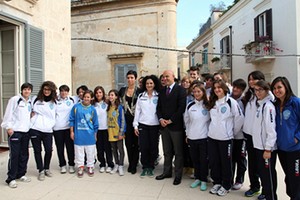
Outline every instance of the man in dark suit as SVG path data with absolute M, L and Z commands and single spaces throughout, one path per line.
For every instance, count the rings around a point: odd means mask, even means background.
M 186 102 L 186 95 L 185 90 L 174 81 L 175 79 L 174 73 L 170 70 L 166 70 L 163 74 L 163 78 L 165 79 L 166 86 L 162 90 L 159 95 L 157 109 L 157 113 L 159 121 L 160 121 L 163 146 L 164 156 L 164 169 L 162 174 L 156 177 L 156 180 L 162 180 L 165 178 L 172 178 L 172 161 L 175 153 L 175 178 L 173 184 L 176 185 L 180 184 L 181 182 L 183 167 L 183 140 L 182 142 L 183 134 L 183 114 L 185 110 Z

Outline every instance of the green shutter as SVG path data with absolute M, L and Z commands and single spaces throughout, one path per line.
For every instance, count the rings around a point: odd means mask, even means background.
M 33 90 L 32 94 L 35 95 L 37 94 L 41 85 L 44 80 L 44 31 L 35 27 L 28 25 L 27 24 L 26 31 L 26 81 L 29 82 L 33 85 Z

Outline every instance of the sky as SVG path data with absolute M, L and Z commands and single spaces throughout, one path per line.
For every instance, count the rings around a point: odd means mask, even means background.
M 200 24 L 204 24 L 206 22 L 210 15 L 210 5 L 218 5 L 221 1 L 227 6 L 232 4 L 233 0 L 179 0 L 179 2 L 177 6 L 177 46 L 180 47 L 185 47 L 189 45 L 192 41 L 198 34 L 200 26 Z

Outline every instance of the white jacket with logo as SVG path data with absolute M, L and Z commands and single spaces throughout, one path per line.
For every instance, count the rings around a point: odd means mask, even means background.
M 47 133 L 51 133 L 53 132 L 53 128 L 55 125 L 56 121 L 55 117 L 56 113 L 56 103 L 51 101 L 47 102 L 38 100 L 35 102 L 33 97 L 32 103 L 33 104 L 32 106 L 34 114 L 34 115 L 31 119 L 31 127 L 32 129 Z
M 1 127 L 7 129 L 12 129 L 13 131 L 24 132 L 28 132 L 30 128 L 30 116 L 32 109 L 31 105 L 31 101 L 30 99 L 26 101 L 23 96 L 19 95 L 16 96 L 13 97 L 12 96 L 8 102 Z
M 70 128 L 69 123 L 69 118 L 71 110 L 74 104 L 74 100 L 69 97 L 68 97 L 64 99 L 60 98 L 57 100 L 56 117 L 56 122 L 54 128 L 53 126 L 53 130 L 65 130 Z
M 210 122 L 209 128 L 208 137 L 213 138 L 211 139 L 226 141 L 224 140 L 229 140 L 233 139 L 236 134 L 240 131 L 244 122 L 244 116 L 237 102 L 232 98 L 230 97 L 226 96 L 222 98 L 217 100 L 214 107 L 210 110 L 211 124 Z M 231 106 L 229 104 L 227 99 L 229 99 Z
M 184 115 L 184 119 L 186 130 L 186 134 L 187 138 L 192 140 L 203 139 L 207 138 L 208 132 L 208 128 L 210 121 L 210 114 L 203 104 L 203 100 L 200 101 L 194 100 L 188 104 L 185 111 Z
M 107 120 L 107 108 L 108 104 L 103 101 L 99 102 L 96 102 L 94 106 L 96 110 L 98 118 L 98 121 L 99 125 L 98 130 L 106 130 L 108 129 Z
M 276 143 L 277 135 L 275 127 L 276 129 L 276 124 L 275 120 L 276 114 L 275 108 L 272 102 L 271 103 L 272 96 L 268 95 L 267 97 L 262 100 L 258 100 L 257 102 L 256 111 L 255 117 L 252 123 L 253 129 L 253 135 L 252 133 L 253 140 L 253 144 L 254 148 L 262 150 L 276 150 L 277 148 Z
M 159 125 L 159 121 L 156 113 L 156 109 L 158 100 L 158 93 L 155 91 L 153 91 L 151 99 L 150 97 L 149 97 L 147 92 L 144 92 L 138 96 L 138 99 L 136 105 L 134 117 L 133 126 L 135 129 L 137 128 L 139 123 L 140 123 L 151 126 Z

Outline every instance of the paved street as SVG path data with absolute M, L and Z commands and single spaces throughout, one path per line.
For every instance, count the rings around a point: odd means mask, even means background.
M 1 199 L 10 200 L 54 200 L 64 199 L 81 200 L 85 199 L 94 200 L 106 199 L 119 200 L 127 199 L 134 200 L 149 200 L 156 199 L 163 200 L 172 199 L 189 200 L 202 199 L 206 200 L 219 199 L 240 200 L 242 199 L 251 200 L 257 198 L 247 198 L 242 195 L 248 188 L 249 183 L 247 176 L 243 188 L 239 191 L 232 191 L 225 197 L 219 197 L 215 195 L 211 195 L 208 191 L 202 192 L 199 188 L 191 189 L 189 186 L 193 180 L 184 175 L 182 183 L 177 186 L 172 186 L 173 179 L 166 179 L 159 182 L 153 178 L 146 177 L 142 179 L 139 175 L 141 167 L 138 168 L 138 173 L 134 175 L 127 173 L 122 178 L 117 174 L 112 175 L 104 173 L 99 174 L 99 167 L 97 163 L 94 177 L 88 177 L 86 173 L 83 178 L 79 179 L 75 174 L 60 174 L 59 171 L 57 156 L 54 150 L 51 165 L 51 169 L 54 176 L 51 178 L 46 177 L 45 181 L 42 182 L 37 180 L 37 174 L 32 148 L 30 148 L 30 156 L 27 176 L 31 177 L 32 181 L 29 183 L 18 182 L 18 188 L 14 189 L 9 188 L 4 181 L 6 178 L 8 152 L 0 153 L 0 191 Z M 279 200 L 287 200 L 288 198 L 285 193 L 285 186 L 283 182 L 283 173 L 278 161 L 277 172 L 278 170 L 278 189 L 277 191 Z M 156 175 L 162 173 L 162 164 L 163 160 L 161 160 L 159 165 L 155 171 Z M 213 186 L 209 183 L 208 190 Z M 125 167 L 127 170 L 127 162 Z

